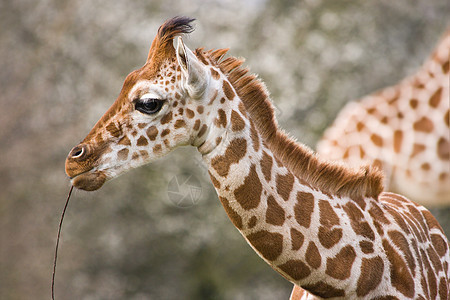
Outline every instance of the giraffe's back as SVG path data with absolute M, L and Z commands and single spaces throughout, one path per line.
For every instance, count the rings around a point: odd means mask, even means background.
M 413 200 L 426 206 L 437 205 L 450 205 L 450 143 L 449 138 L 450 126 L 449 77 L 450 29 L 430 57 L 416 73 L 393 86 L 364 97 L 358 101 L 347 104 L 330 127 L 326 131 L 322 139 L 317 146 L 317 150 L 322 157 L 332 160 L 343 160 L 354 166 L 370 163 L 380 166 L 386 175 L 388 190 L 404 195 Z

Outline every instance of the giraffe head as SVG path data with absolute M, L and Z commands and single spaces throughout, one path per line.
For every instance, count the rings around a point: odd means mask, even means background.
M 130 73 L 125 80 L 121 91 L 115 102 L 96 124 L 83 141 L 71 150 L 66 160 L 66 172 L 75 187 L 89 191 L 98 189 L 107 181 L 130 169 L 141 166 L 165 155 L 178 146 L 186 145 L 201 146 L 205 141 L 208 129 L 206 125 L 208 116 L 212 117 L 213 113 L 207 112 L 205 102 L 208 96 L 208 88 L 211 82 L 210 72 L 191 50 L 186 47 L 179 36 L 176 48 L 173 44 L 174 38 L 184 33 L 192 33 L 193 27 L 189 24 L 194 20 L 184 17 L 176 17 L 165 22 L 159 29 L 150 49 L 146 63 L 143 67 Z

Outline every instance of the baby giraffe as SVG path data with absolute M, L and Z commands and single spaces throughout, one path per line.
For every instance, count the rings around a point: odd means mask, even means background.
M 428 210 L 397 194 L 383 192 L 382 175 L 376 170 L 366 166 L 356 170 L 322 160 L 305 146 L 288 137 L 277 125 L 272 104 L 264 85 L 257 77 L 241 66 L 243 61 L 233 57 L 223 58 L 228 49 L 208 50 L 198 49 L 193 52 L 185 46 L 180 35 L 192 32 L 191 18 L 177 17 L 165 22 L 159 29 L 150 49 L 145 65 L 127 76 L 117 99 L 82 142 L 71 150 L 66 161 L 66 172 L 75 187 L 88 191 L 97 190 L 107 181 L 130 169 L 144 165 L 165 155 L 178 146 L 193 145 L 201 154 L 219 198 L 230 219 L 254 250 L 275 270 L 295 285 L 291 299 L 345 298 L 358 299 L 449 299 L 450 268 L 449 243 L 438 223 Z M 176 48 L 173 42 L 177 36 Z

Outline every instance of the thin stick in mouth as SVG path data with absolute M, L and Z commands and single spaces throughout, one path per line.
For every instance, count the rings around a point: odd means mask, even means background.
M 57 257 L 59 244 L 61 229 L 62 229 L 62 225 L 65 214 L 69 201 L 73 188 L 73 184 L 71 187 L 64 206 L 63 211 L 61 215 L 58 231 L 54 256 L 53 268 L 52 279 L 51 287 L 52 299 L 53 300 L 55 299 L 54 292 L 55 277 L 56 271 Z

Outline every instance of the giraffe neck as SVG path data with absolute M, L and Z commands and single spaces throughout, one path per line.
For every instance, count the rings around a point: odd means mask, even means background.
M 349 283 L 351 267 L 356 256 L 353 246 L 359 240 L 354 231 L 348 226 L 341 226 L 338 215 L 334 211 L 333 206 L 344 206 L 349 199 L 334 198 L 293 175 L 290 170 L 283 165 L 266 145 L 241 106 L 233 104 L 227 112 L 228 125 L 225 136 L 214 149 L 202 156 L 208 167 L 209 173 L 220 200 L 232 222 L 259 255 L 273 268 L 290 281 L 311 290 L 328 286 L 335 295 L 344 295 L 345 285 Z M 330 279 L 334 281 L 338 278 L 344 280 L 338 289 L 327 283 Z M 214 140 L 221 137 L 208 136 L 207 140 Z M 352 202 L 349 207 L 356 206 Z M 322 256 L 326 253 L 329 258 Z

